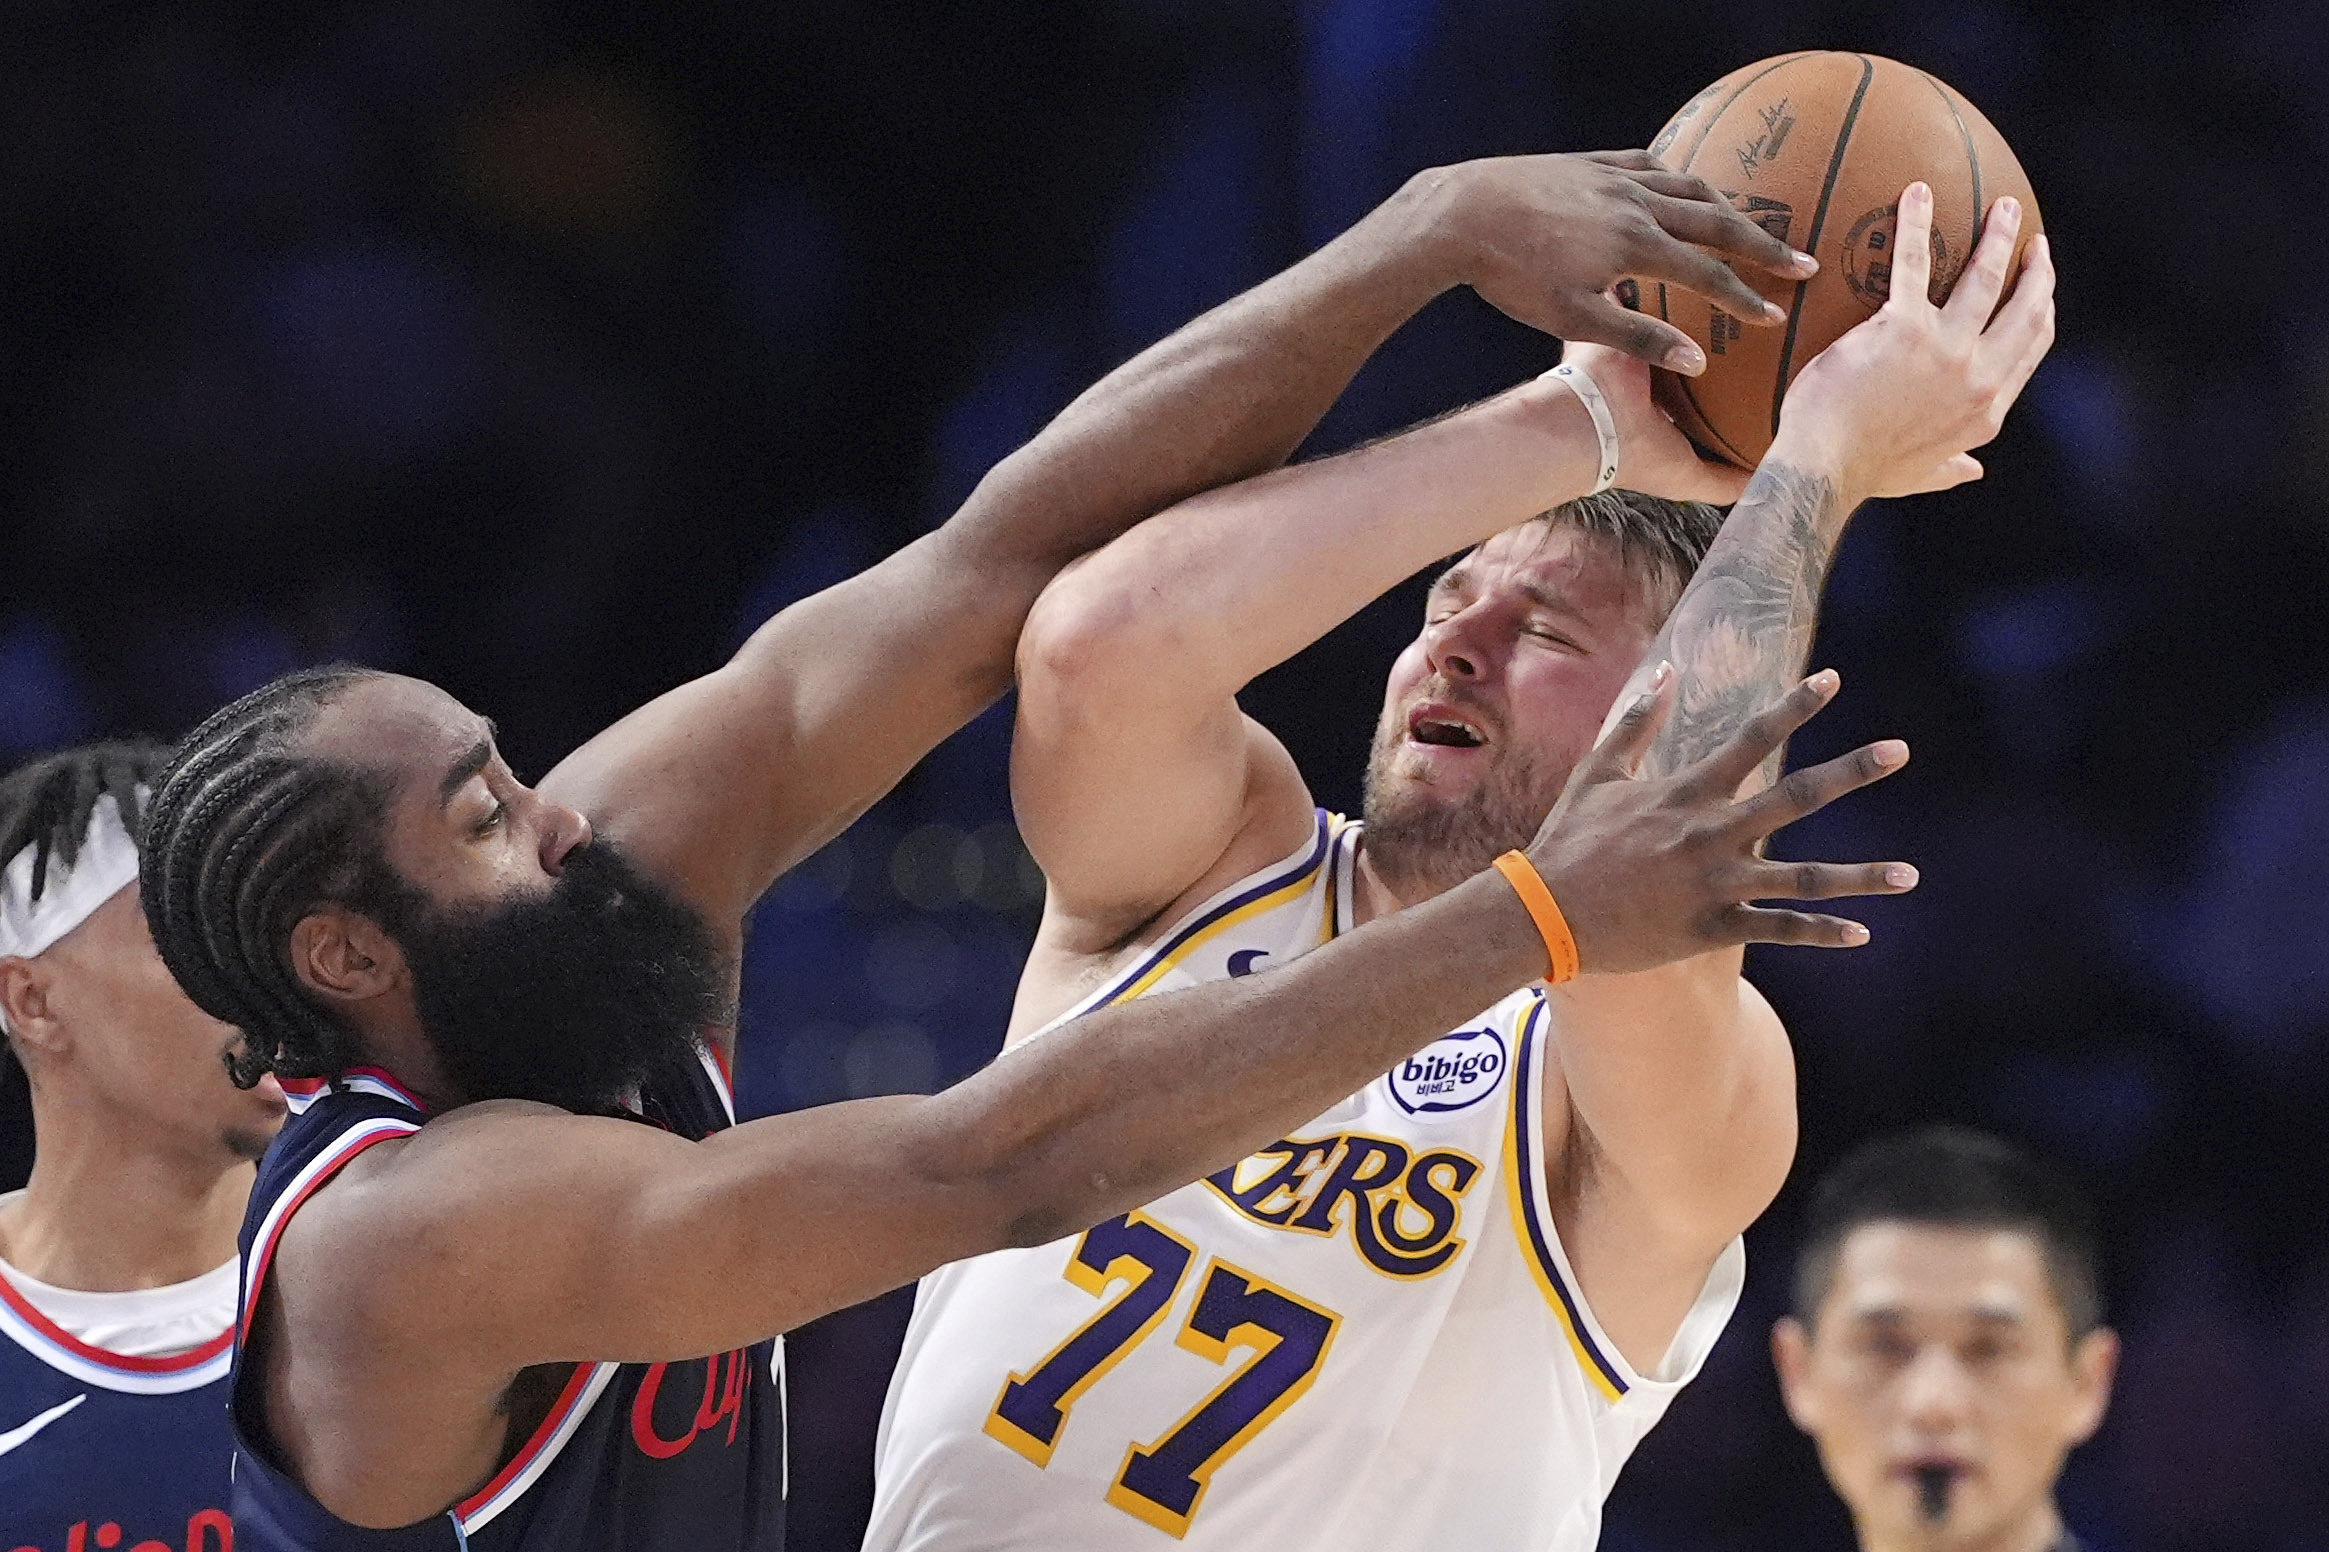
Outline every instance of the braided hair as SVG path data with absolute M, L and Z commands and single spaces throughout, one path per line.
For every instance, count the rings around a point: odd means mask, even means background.
M 322 708 L 372 672 L 343 664 L 292 672 L 224 707 L 186 737 L 155 786 L 146 809 L 141 892 L 156 947 L 179 984 L 200 1008 L 242 1031 L 243 1043 L 226 1060 L 232 1080 L 247 1089 L 269 1071 L 290 1078 L 336 1078 L 358 1059 L 352 1035 L 298 983 L 287 952 L 293 928 L 320 903 L 338 900 L 388 921 L 410 907 L 412 891 L 385 861 L 383 823 L 389 795 L 385 777 L 302 753 L 299 739 Z
M 35 848 L 29 898 L 37 902 L 46 887 L 51 865 L 68 872 L 77 859 L 98 800 L 113 798 L 123 825 L 134 841 L 141 833 L 144 804 L 139 788 L 151 786 L 171 753 L 163 745 L 145 741 L 120 741 L 90 744 L 32 759 L 0 779 L 0 865 L 5 865 L 29 847 Z
M 134 840 L 140 834 L 144 804 L 139 789 L 150 786 L 170 754 L 162 744 L 144 741 L 114 741 L 86 745 L 34 758 L 0 778 L 0 867 L 31 847 L 34 858 L 29 897 L 37 902 L 48 883 L 52 866 L 62 874 L 76 863 L 98 800 L 111 796 L 125 830 Z M 0 1127 L 13 1128 L 23 1108 L 12 1044 L 1 1040 L 0 1063 Z M 29 1129 L 29 1114 L 20 1118 Z

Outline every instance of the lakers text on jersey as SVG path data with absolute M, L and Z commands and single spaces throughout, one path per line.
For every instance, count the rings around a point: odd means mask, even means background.
M 1312 1122 L 1224 1171 L 1070 1240 L 958 1262 L 925 1279 L 882 1421 L 869 1552 L 1058 1547 L 1086 1549 L 1230 1548 L 1584 1552 L 1597 1538 L 1601 1504 L 1625 1458 L 1702 1360 L 1734 1308 L 1744 1265 L 1737 1243 L 1725 1250 L 1659 1371 L 1646 1377 L 1627 1366 L 1578 1294 L 1543 1189 L 1538 1114 L 1550 1008 L 1539 991 L 1509 996 Z M 1310 846 L 1211 899 L 1060 1021 L 1112 1001 L 1270 968 L 1348 929 L 1359 827 L 1321 812 Z

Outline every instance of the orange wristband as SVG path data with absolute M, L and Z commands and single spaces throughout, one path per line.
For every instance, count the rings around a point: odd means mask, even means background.
M 1575 977 L 1581 968 L 1576 942 L 1551 892 L 1531 861 L 1519 850 L 1505 852 L 1495 859 L 1494 866 L 1514 889 L 1538 929 L 1549 957 L 1551 972 L 1544 978 L 1547 984 L 1559 984 Z

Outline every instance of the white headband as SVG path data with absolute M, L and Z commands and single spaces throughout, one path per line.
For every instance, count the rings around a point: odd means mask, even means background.
M 47 950 L 138 877 L 138 852 L 124 825 L 115 799 L 109 794 L 96 799 L 82 844 L 69 870 L 52 854 L 40 899 L 34 902 L 31 893 L 38 843 L 25 847 L 0 872 L 0 957 L 33 957 Z

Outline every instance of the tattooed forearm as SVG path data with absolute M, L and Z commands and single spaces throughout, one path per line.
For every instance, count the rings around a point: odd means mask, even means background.
M 1748 719 L 1777 700 L 1803 671 L 1828 565 L 1847 517 L 1829 477 L 1768 461 L 1752 479 L 1648 655 L 1648 662 L 1671 661 L 1677 673 L 1679 699 L 1675 712 L 1645 760 L 1645 772 L 1664 775 L 1702 758 L 1736 734 Z

